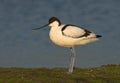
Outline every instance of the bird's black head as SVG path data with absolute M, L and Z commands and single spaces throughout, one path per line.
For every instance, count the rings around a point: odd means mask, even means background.
M 49 20 L 49 24 L 53 23 L 51 22 L 57 21 L 59 24 L 60 27 L 61 23 L 59 19 L 55 17 L 51 17 Z

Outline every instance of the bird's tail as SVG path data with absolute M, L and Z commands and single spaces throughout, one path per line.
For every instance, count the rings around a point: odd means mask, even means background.
M 97 38 L 103 37 L 100 35 L 96 35 L 96 39 Z

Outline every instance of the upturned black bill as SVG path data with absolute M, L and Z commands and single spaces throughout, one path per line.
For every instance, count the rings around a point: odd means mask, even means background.
M 38 30 L 43 28 L 49 25 L 50 24 L 48 24 L 41 26 L 42 27 L 31 29 L 34 30 Z

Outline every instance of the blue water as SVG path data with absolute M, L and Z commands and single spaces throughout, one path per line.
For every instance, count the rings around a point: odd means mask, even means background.
M 53 16 L 55 16 L 59 18 L 64 24 L 72 24 L 84 27 L 85 28 L 103 36 L 98 42 L 76 48 L 77 56 L 76 62 L 75 65 L 77 67 L 94 67 L 107 64 L 120 64 L 120 43 L 119 45 L 120 39 L 120 0 L 0 0 L 0 67 L 68 67 L 69 61 L 70 56 L 69 49 L 63 48 L 56 46 L 50 41 L 49 36 L 49 27 L 45 27 L 47 28 L 42 30 L 36 31 L 32 31 L 31 29 L 39 27 L 47 23 L 49 18 Z

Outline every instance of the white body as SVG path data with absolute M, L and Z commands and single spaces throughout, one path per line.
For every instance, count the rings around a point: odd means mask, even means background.
M 84 33 L 83 29 L 77 27 L 71 26 L 67 26 L 69 27 L 65 29 L 67 30 L 64 30 L 65 33 L 71 36 L 74 36 L 72 37 L 71 37 L 63 35 L 62 31 L 61 31 L 63 26 L 64 26 L 66 25 L 55 26 L 57 25 L 56 23 L 54 27 L 52 24 L 51 29 L 49 34 L 50 36 L 50 38 L 52 41 L 53 42 L 57 45 L 59 46 L 66 47 L 73 47 L 79 45 L 84 45 L 88 43 L 94 42 L 98 40 L 99 39 L 95 37 L 97 36 L 93 33 L 89 33 L 91 34 L 86 37 L 74 38 L 72 38 L 78 35 L 83 35 L 85 32 Z

